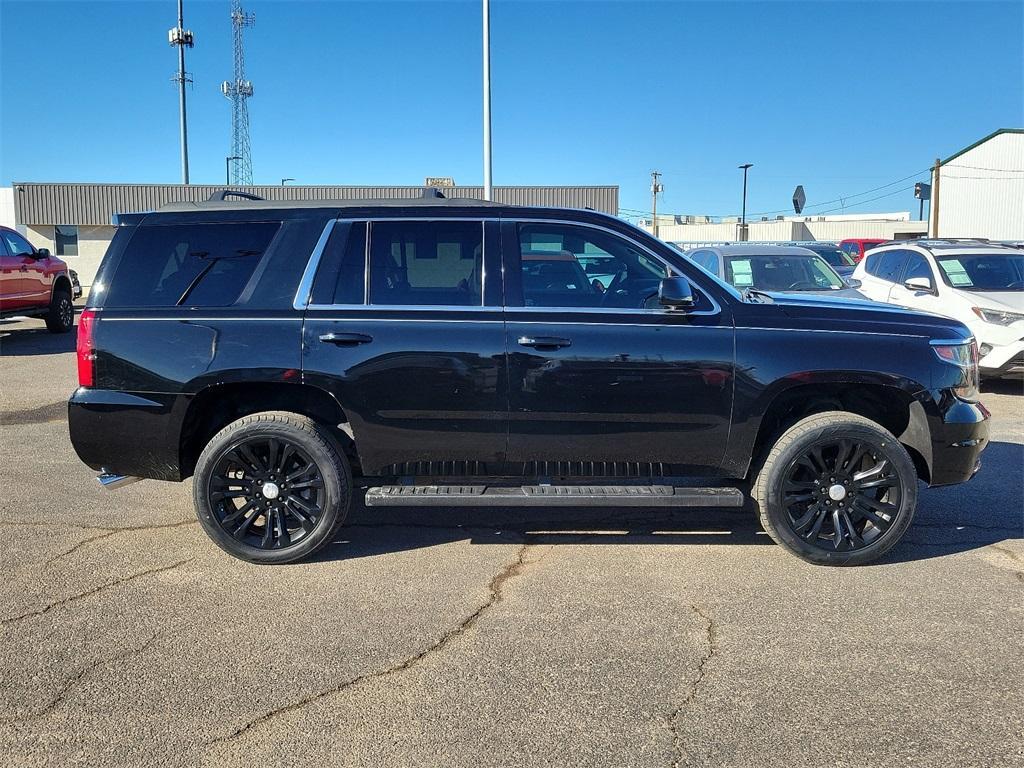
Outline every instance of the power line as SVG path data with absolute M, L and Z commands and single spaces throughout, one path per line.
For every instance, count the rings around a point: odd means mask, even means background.
M 941 166 L 945 168 L 962 168 L 966 169 L 999 172 L 1024 173 L 1024 169 L 1014 169 L 994 168 L 957 164 L 954 163 Z

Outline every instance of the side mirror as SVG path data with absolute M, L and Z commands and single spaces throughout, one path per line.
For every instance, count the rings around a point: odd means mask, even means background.
M 934 294 L 935 290 L 931 280 L 926 277 L 914 277 L 904 281 L 904 287 L 908 290 L 914 292 L 925 292 Z
M 684 309 L 693 307 L 696 303 L 689 280 L 682 276 L 675 276 L 662 279 L 659 286 L 659 303 L 664 307 L 671 309 Z
M 852 278 L 846 278 L 847 287 L 855 289 L 862 287 L 862 281 L 858 279 Z
M 50 258 L 51 254 L 47 248 L 37 248 L 35 254 L 35 256 L 40 259 Z

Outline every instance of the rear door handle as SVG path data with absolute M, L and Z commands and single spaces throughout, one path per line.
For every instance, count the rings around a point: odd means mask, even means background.
M 560 337 L 552 337 L 546 336 L 536 337 L 520 336 L 517 343 L 521 346 L 531 347 L 540 349 L 545 348 L 561 348 L 571 346 L 571 340 Z
M 358 333 L 336 333 L 333 332 L 319 335 L 319 341 L 342 346 L 349 346 L 363 344 L 372 342 L 373 338 L 369 335 Z

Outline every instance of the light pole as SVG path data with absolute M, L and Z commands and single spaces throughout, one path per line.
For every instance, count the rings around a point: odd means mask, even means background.
M 484 200 L 493 200 L 491 146 L 491 108 L 490 85 L 490 31 L 489 0 L 482 0 L 483 56 L 483 149 Z
M 225 158 L 226 174 L 226 185 L 230 185 L 230 162 L 234 160 L 239 160 L 242 158 L 238 156 L 230 156 Z
M 748 170 L 754 165 L 751 163 L 746 163 L 737 167 L 743 170 L 743 191 L 742 202 L 741 225 L 741 240 L 747 241 L 746 214 L 747 180 Z
M 296 180 L 293 178 L 282 178 L 281 181 L 281 186 L 285 186 L 287 182 L 293 182 Z

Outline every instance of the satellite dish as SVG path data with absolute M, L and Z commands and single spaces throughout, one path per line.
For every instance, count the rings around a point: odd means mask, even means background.
M 805 206 L 806 200 L 806 196 L 802 185 L 798 185 L 794 191 L 792 199 L 794 210 L 796 214 L 800 214 Z

